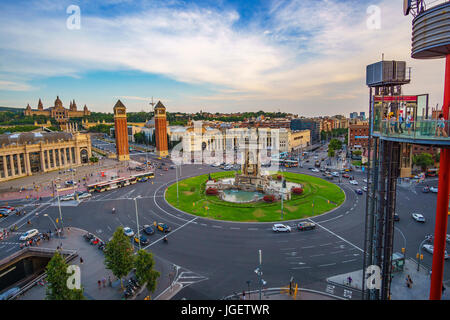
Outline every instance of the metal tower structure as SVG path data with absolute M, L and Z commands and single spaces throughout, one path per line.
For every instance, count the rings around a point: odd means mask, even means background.
M 410 76 L 406 77 L 405 63 L 396 61 L 383 61 L 367 66 L 367 78 L 366 82 L 370 89 L 369 144 L 369 167 L 367 171 L 368 193 L 366 207 L 363 282 L 363 299 L 390 299 L 390 284 L 392 273 L 392 262 L 394 231 L 394 217 L 396 201 L 396 184 L 403 161 L 402 157 L 409 154 L 408 147 L 412 144 L 441 147 L 438 195 L 434 239 L 434 248 L 430 295 L 430 299 L 440 299 L 442 286 L 450 188 L 450 124 L 449 120 L 450 90 L 450 1 L 436 5 L 434 1 L 430 2 L 428 7 L 425 0 L 405 0 L 404 15 L 411 13 L 415 16 L 412 23 L 413 29 L 412 57 L 416 59 L 425 59 L 446 57 L 446 62 L 443 106 L 439 116 L 428 118 L 428 106 L 421 116 L 418 109 L 418 96 L 402 96 L 401 86 L 410 82 Z M 366 282 L 368 269 L 372 272 L 374 266 L 380 271 L 381 282 L 379 286 L 368 286 Z M 407 130 L 403 130 L 399 120 L 401 115 Z
M 396 183 L 400 170 L 400 160 L 401 150 L 409 147 L 397 141 L 386 140 L 373 133 L 374 113 L 374 100 L 381 97 L 384 105 L 389 104 L 390 112 L 398 112 L 403 85 L 410 83 L 410 73 L 406 73 L 406 63 L 402 61 L 380 61 L 380 62 L 367 66 L 366 77 L 366 83 L 370 89 L 369 135 L 368 156 L 369 167 L 367 171 L 368 190 L 367 194 L 365 231 L 363 279 L 367 279 L 365 273 L 368 266 L 374 265 L 380 267 L 382 278 L 380 289 L 371 289 L 364 298 L 371 299 L 388 299 L 390 291 L 391 267 L 391 259 L 393 248 L 393 242 L 394 218 L 396 198 Z M 363 280 L 363 292 L 365 295 L 364 284 Z

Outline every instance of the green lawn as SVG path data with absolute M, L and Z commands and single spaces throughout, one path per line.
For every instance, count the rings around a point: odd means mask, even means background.
M 248 222 L 264 222 L 281 221 L 281 202 L 270 203 L 260 202 L 248 204 L 239 204 L 222 201 L 217 196 L 205 196 L 205 185 L 208 178 L 207 174 L 179 181 L 179 204 L 177 204 L 177 191 L 176 184 L 170 185 L 166 193 L 166 200 L 172 205 L 178 209 L 198 216 L 221 220 Z M 284 201 L 284 215 L 283 220 L 289 220 L 315 216 L 331 210 L 340 205 L 345 199 L 345 194 L 339 187 L 325 180 L 307 175 L 285 172 L 283 174 L 287 181 L 303 184 L 304 188 L 303 194 L 299 196 L 293 195 L 291 201 Z M 229 177 L 234 177 L 234 171 L 228 172 L 211 173 L 211 177 L 218 179 Z

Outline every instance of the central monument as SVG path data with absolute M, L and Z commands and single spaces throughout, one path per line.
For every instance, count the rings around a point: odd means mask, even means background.
M 260 146 L 260 139 L 258 129 L 252 129 L 249 135 L 245 136 L 243 140 L 242 153 L 243 154 L 241 168 L 241 174 L 236 174 L 234 185 L 241 190 L 250 191 L 264 191 L 265 187 L 270 183 L 267 175 L 261 175 Z
M 156 105 L 154 110 L 155 118 L 155 130 L 156 148 L 156 152 L 159 157 L 166 157 L 168 154 L 168 147 L 167 130 L 166 109 L 164 105 L 159 101 Z

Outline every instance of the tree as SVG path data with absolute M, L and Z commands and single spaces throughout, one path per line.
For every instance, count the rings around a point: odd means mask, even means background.
M 137 279 L 141 284 L 145 284 L 148 291 L 153 293 L 156 288 L 157 279 L 160 275 L 160 273 L 154 270 L 153 271 L 154 266 L 154 262 L 153 255 L 145 250 L 139 250 L 135 259 L 135 263 L 134 263 L 136 270 L 136 275 Z
M 356 156 L 361 156 L 362 155 L 362 151 L 360 150 L 356 150 L 351 153 Z
M 333 157 L 335 156 L 335 151 L 334 149 L 329 147 L 328 152 L 328 157 L 332 158 Z
M 67 281 L 70 275 L 67 271 L 68 266 L 61 255 L 57 251 L 47 265 L 46 269 L 48 285 L 46 291 L 46 300 L 82 300 L 86 298 L 83 295 L 83 289 L 69 289 L 67 285 Z
M 90 159 L 91 162 L 93 163 L 97 163 L 99 161 L 98 157 L 92 156 Z
M 120 279 L 121 283 L 121 287 L 123 288 L 123 283 L 122 278 L 128 275 L 132 268 L 134 263 L 133 248 L 129 238 L 124 234 L 124 230 L 122 227 L 118 227 L 114 233 L 111 241 L 107 243 L 105 251 L 105 262 L 106 268 L 111 270 L 116 277 Z
M 336 139 L 331 139 L 330 143 L 329 144 L 329 148 L 332 148 L 334 150 L 341 150 L 342 148 L 342 142 L 340 140 Z
M 413 164 L 421 167 L 422 171 L 424 172 L 426 171 L 428 167 L 433 166 L 434 164 L 433 156 L 431 154 L 427 153 L 422 153 L 413 157 Z

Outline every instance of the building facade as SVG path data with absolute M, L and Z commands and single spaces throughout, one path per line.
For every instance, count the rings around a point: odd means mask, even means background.
M 369 137 L 369 126 L 368 124 L 366 125 L 350 125 L 348 129 L 348 144 L 350 151 L 353 151 L 360 150 L 364 153 L 367 149 L 368 147 Z
M 313 119 L 309 119 L 302 118 L 298 119 L 292 119 L 290 128 L 292 131 L 309 130 L 310 130 L 310 136 L 311 140 L 310 144 L 313 145 L 319 143 L 320 143 L 320 121 L 315 120 Z
M 0 135 L 0 181 L 5 181 L 26 176 L 30 176 L 35 173 L 39 173 L 82 165 L 84 163 L 88 163 L 91 156 L 91 141 L 89 135 L 77 133 L 59 132 L 29 132 L 25 133 L 4 134 Z
M 128 133 L 127 119 L 126 112 L 126 108 L 119 99 L 114 107 L 114 115 L 115 133 L 116 149 L 117 159 L 120 161 L 125 161 L 130 160 L 129 154 Z
M 32 109 L 30 105 L 28 104 L 24 112 L 24 115 L 27 116 L 39 115 L 49 117 L 61 122 L 67 121 L 68 119 L 73 118 L 88 116 L 90 115 L 90 112 L 85 104 L 83 110 L 77 110 L 77 106 L 75 100 L 71 101 L 69 109 L 64 108 L 62 101 L 59 99 L 58 95 L 54 103 L 54 106 L 45 109 L 40 98 L 36 109 Z
M 298 150 L 300 150 L 306 147 L 310 146 L 311 137 L 310 136 L 310 130 L 303 130 L 295 131 L 289 130 L 289 151 L 292 152 Z
M 167 127 L 166 114 L 166 109 L 164 105 L 163 105 L 159 100 L 154 109 L 155 115 L 155 130 L 156 150 L 157 156 L 164 157 L 168 155 Z

